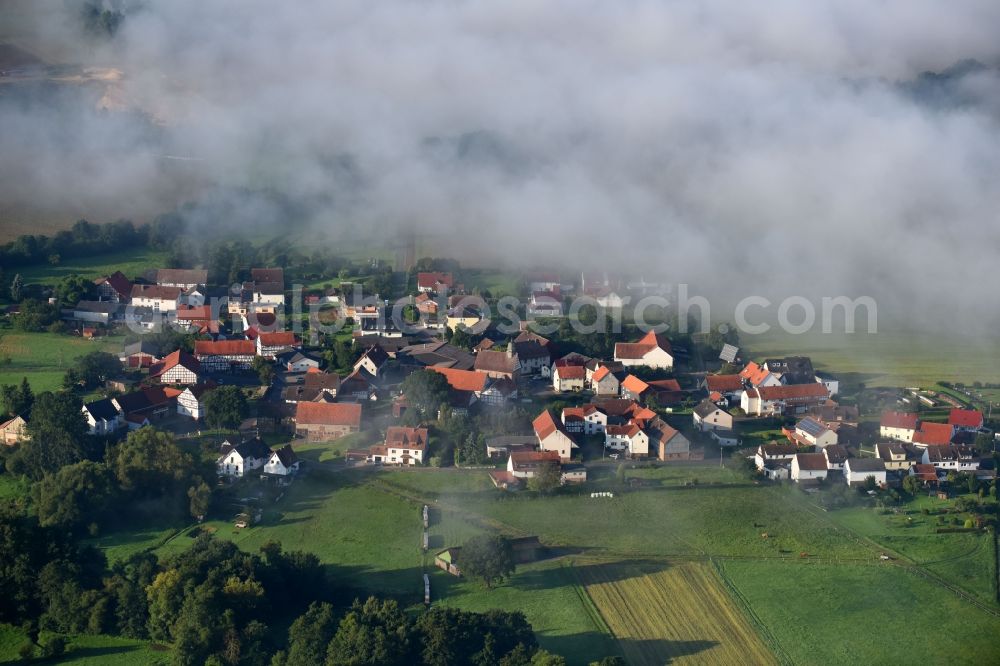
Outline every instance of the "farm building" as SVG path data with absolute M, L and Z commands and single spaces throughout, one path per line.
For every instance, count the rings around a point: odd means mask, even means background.
M 576 444 L 567 432 L 562 423 L 557 421 L 549 410 L 544 410 L 533 422 L 533 428 L 540 448 L 544 451 L 552 451 L 557 453 L 562 461 L 570 461 L 573 448 L 578 448 Z
M 873 477 L 878 485 L 884 486 L 886 482 L 886 470 L 883 461 L 879 458 L 848 458 L 844 466 L 844 474 L 845 482 L 849 485 L 858 485 L 866 483 L 867 477 Z
M 160 382 L 164 384 L 181 385 L 191 385 L 196 384 L 200 381 L 201 365 L 198 360 L 183 350 L 177 350 L 166 356 L 161 362 L 150 367 L 150 376 L 159 378 Z
M 826 458 L 823 453 L 797 453 L 792 459 L 790 470 L 790 478 L 798 483 L 825 479 L 828 473 L 827 462 Z
M 336 403 L 298 402 L 296 406 L 295 421 L 297 433 L 310 441 L 328 441 L 351 433 L 360 432 L 362 412 L 362 406 L 358 403 Z
M 703 432 L 711 430 L 715 430 L 732 431 L 734 422 L 733 417 L 728 411 L 721 408 L 713 402 L 707 399 L 696 406 L 692 414 L 694 426 Z
M 16 416 L 0 424 L 0 440 L 5 445 L 12 446 L 28 439 L 27 424 L 24 418 L 20 416 Z
M 671 346 L 666 337 L 658 334 L 652 330 L 647 333 L 637 343 L 616 343 L 614 349 L 614 360 L 621 363 L 625 366 L 645 366 L 656 369 L 672 369 L 674 362 Z
M 197 340 L 195 344 L 195 356 L 207 372 L 225 372 L 251 369 L 256 353 L 256 347 L 253 341 L 247 340 Z

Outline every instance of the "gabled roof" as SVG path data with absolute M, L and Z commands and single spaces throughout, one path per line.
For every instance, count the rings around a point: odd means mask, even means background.
M 177 300 L 180 296 L 182 292 L 179 287 L 170 287 L 155 285 L 137 285 L 132 286 L 131 295 L 131 299 L 141 298 L 167 300 Z
M 705 418 L 717 411 L 721 411 L 725 413 L 728 413 L 710 400 L 705 399 L 694 408 L 694 413 L 701 418 Z
M 379 368 L 390 359 L 388 354 L 380 345 L 373 345 L 367 349 L 367 350 L 362 357 L 370 360 L 374 364 L 376 368 Z
M 658 391 L 664 391 L 679 392 L 682 390 L 678 380 L 671 378 L 672 379 L 652 380 L 647 382 L 648 386 Z
M 644 335 L 637 343 L 616 343 L 614 353 L 615 359 L 625 359 L 636 360 L 641 359 L 648 353 L 657 348 L 661 349 L 669 354 L 672 350 L 671 346 L 666 337 L 656 333 L 651 330 Z
M 823 452 L 830 464 L 843 463 L 848 457 L 847 448 L 840 444 L 830 445 L 831 446 L 824 447 Z
M 248 355 L 252 356 L 256 354 L 256 348 L 254 342 L 249 340 L 220 340 L 216 341 L 208 340 L 200 340 L 195 342 L 195 354 L 199 356 L 228 355 Z
M 717 391 L 721 393 L 737 391 L 743 389 L 742 377 L 737 374 L 732 375 L 707 375 L 705 378 L 706 388 L 710 391 Z
M 272 457 L 277 457 L 283 466 L 287 468 L 298 462 L 298 459 L 290 444 L 286 444 L 273 452 Z
M 627 391 L 638 394 L 642 393 L 648 389 L 649 385 L 635 375 L 629 374 L 621 384 L 622 391 Z
M 108 398 L 84 404 L 84 407 L 91 416 L 96 420 L 112 420 L 118 416 L 118 411 L 114 404 L 113 400 Z
M 885 466 L 882 458 L 850 458 L 844 463 L 851 472 L 872 472 L 885 471 Z
M 814 471 L 827 470 L 827 460 L 823 453 L 796 453 L 795 460 L 799 469 Z
M 554 451 L 514 451 L 510 453 L 510 457 L 514 464 L 515 468 L 521 465 L 549 462 L 559 464 L 561 459 L 558 452 Z
M 453 285 L 453 275 L 449 272 L 419 272 L 417 276 L 417 282 L 418 288 L 427 289 L 434 289 L 437 284 L 442 284 L 450 289 Z
M 930 446 L 926 449 L 929 462 L 956 461 L 963 460 L 972 460 L 977 457 L 975 448 L 964 446 L 945 445 L 943 446 Z
M 489 380 L 489 376 L 483 372 L 431 366 L 425 369 L 441 374 L 445 377 L 452 389 L 460 391 L 475 392 L 480 392 L 485 390 Z
M 391 426 L 386 430 L 385 447 L 402 448 L 416 450 L 425 450 L 428 440 L 428 428 L 420 428 L 396 426 Z
M 880 427 L 915 430 L 917 425 L 918 418 L 917 414 L 893 411 L 887 411 L 882 414 L 880 421 Z
M 806 417 L 798 422 L 795 426 L 795 430 L 799 430 L 809 435 L 815 437 L 819 436 L 828 429 L 826 425 L 819 421 L 811 417 Z
M 829 396 L 829 391 L 824 385 L 817 383 L 811 384 L 804 384 L 781 386 L 760 387 L 755 389 L 762 400 L 776 400 L 787 400 L 808 399 L 825 398 Z
M 557 431 L 568 437 L 569 437 L 564 428 L 563 424 L 554 417 L 551 411 L 546 409 L 537 416 L 532 423 L 533 429 L 540 442 L 544 440 Z
M 949 444 L 954 434 L 953 428 L 950 424 L 946 424 L 927 422 L 921 422 L 920 427 L 914 434 L 913 439 L 914 443 L 932 446 L 943 446 Z
M 496 372 L 512 374 L 516 366 L 517 361 L 516 357 L 508 357 L 506 351 L 500 351 L 486 350 L 478 353 L 475 358 L 474 369 L 489 372 Z
M 124 346 L 123 355 L 127 357 L 137 354 L 143 354 L 158 357 L 159 348 L 153 341 L 142 339 Z
M 243 441 L 234 449 L 244 459 L 252 458 L 257 459 L 269 459 L 272 453 L 269 447 L 259 438 L 254 438 Z
M 765 381 L 770 372 L 751 360 L 738 375 L 754 386 L 757 386 Z
M 918 463 L 911 466 L 912 475 L 923 481 L 937 481 L 937 470 L 935 466 L 931 464 L 926 464 Z
M 607 376 L 611 374 L 610 369 L 606 366 L 602 365 L 593 373 L 592 377 L 592 381 L 599 382 L 603 380 Z
M 360 427 L 362 412 L 362 406 L 358 403 L 331 403 L 299 402 L 296 406 L 295 422 L 299 424 L 326 425 L 338 425 Z
M 253 268 L 251 271 L 251 280 L 256 283 L 274 283 L 282 285 L 283 290 L 284 277 L 282 268 Z
M 168 355 L 156 366 L 150 369 L 151 376 L 160 376 L 178 365 L 187 369 L 196 374 L 201 373 L 201 366 L 199 361 L 194 357 L 183 350 L 178 349 Z
M 555 372 L 559 375 L 560 379 L 566 380 L 567 379 L 585 379 L 586 375 L 586 368 L 583 366 L 563 366 L 561 367 L 557 366 Z
M 276 331 L 274 332 L 263 332 L 259 334 L 258 338 L 263 346 L 295 346 L 299 343 L 294 332 L 288 331 Z
M 122 298 L 128 297 L 131 293 L 132 289 L 132 284 L 121 271 L 116 271 L 110 275 L 95 280 L 95 285 L 107 284 Z
M 955 427 L 974 428 L 980 428 L 983 424 L 983 415 L 979 410 L 971 409 L 960 409 L 954 408 L 950 410 L 948 423 Z
M 199 269 L 159 269 L 156 273 L 156 284 L 207 284 L 208 271 Z

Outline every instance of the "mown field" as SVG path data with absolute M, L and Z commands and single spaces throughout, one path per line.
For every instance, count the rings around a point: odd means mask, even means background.
M 124 338 L 119 336 L 100 337 L 90 340 L 65 334 L 43 333 L 26 333 L 8 330 L 0 332 L 0 385 L 18 383 L 26 376 L 35 393 L 60 388 L 65 372 L 77 358 L 92 351 L 105 351 L 116 354 L 121 351 Z
M 67 637 L 68 642 L 65 654 L 56 660 L 40 660 L 36 663 L 74 664 L 80 666 L 143 666 L 170 663 L 168 647 L 143 641 L 109 636 L 80 635 Z M 0 663 L 25 663 L 20 659 L 19 650 L 28 640 L 23 631 L 19 628 L 8 625 L 0 625 Z M 44 643 L 47 636 L 43 633 L 41 639 Z
M 709 564 L 701 562 L 642 562 L 624 561 L 620 562 L 581 564 L 575 568 L 575 572 L 621 646 L 626 660 L 635 666 L 659 666 L 663 664 L 768 664 L 777 663 L 770 649 L 765 645 L 740 609 L 735 605 L 718 576 Z
M 809 355 L 818 369 L 826 370 L 848 381 L 862 381 L 871 386 L 932 386 L 939 381 L 971 383 L 975 381 L 1000 382 L 1000 340 L 966 337 L 959 333 L 952 335 L 930 335 L 912 331 L 893 330 L 883 326 L 878 333 L 870 334 L 862 330 L 853 334 L 824 334 L 820 332 L 792 335 L 773 330 L 761 335 L 742 335 L 743 357 L 757 359 L 790 355 Z
M 902 663 L 949 664 L 995 664 L 1000 658 L 1000 619 L 977 609 L 923 577 L 904 568 L 890 564 L 867 565 L 728 560 L 721 563 L 721 571 L 743 601 L 769 631 L 792 663 L 803 665 Z

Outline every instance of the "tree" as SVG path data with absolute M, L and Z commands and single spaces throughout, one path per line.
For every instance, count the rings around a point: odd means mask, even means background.
M 863 489 L 867 491 L 871 491 L 875 490 L 878 486 L 877 481 L 874 475 L 865 476 Z
M 591 662 L 589 666 L 627 666 L 623 658 L 619 656 L 607 656 L 598 661 Z
M 62 467 L 82 460 L 87 452 L 88 436 L 88 426 L 83 416 L 81 402 L 71 394 L 46 392 L 39 395 L 33 405 L 27 427 L 29 438 L 20 444 L 9 461 L 12 471 L 25 474 L 34 479 L 41 479 L 45 473 L 54 473 Z
M 34 402 L 34 395 L 27 379 L 27 377 L 23 377 L 19 386 L 11 385 L 3 385 L 0 389 L 0 400 L 7 415 L 11 417 L 21 415 L 27 419 L 30 414 L 32 406 Z
M 87 460 L 60 468 L 55 474 L 47 474 L 33 488 L 33 498 L 39 521 L 43 527 L 56 526 L 64 528 L 72 528 L 87 523 L 100 523 L 117 491 L 112 473 L 102 464 Z
M 210 506 L 212 490 L 202 479 L 197 485 L 193 485 L 187 490 L 187 495 L 190 500 L 189 506 L 190 514 L 197 519 L 200 520 L 207 514 Z
M 531 660 L 531 666 L 566 666 L 567 661 L 563 657 L 548 652 L 544 650 L 538 650 L 533 656 Z
M 69 387 L 79 385 L 86 389 L 90 389 L 100 386 L 109 378 L 121 372 L 121 363 L 115 355 L 100 351 L 95 351 L 84 355 L 77 359 L 73 367 L 67 371 L 65 384 Z
M 14 277 L 10 287 L 10 294 L 12 302 L 20 302 L 23 297 L 24 285 L 24 281 L 20 273 L 14 275 Z
M 263 386 L 270 386 L 275 376 L 275 368 L 273 363 L 265 358 L 260 356 L 255 356 L 253 363 L 253 368 L 258 374 L 260 382 Z
M 909 494 L 915 496 L 921 491 L 921 483 L 917 477 L 912 475 L 908 475 L 903 478 L 902 485 L 903 490 Z
M 328 646 L 336 634 L 338 625 L 333 607 L 327 603 L 312 603 L 305 614 L 298 617 L 292 624 L 288 633 L 288 649 L 283 664 L 287 666 L 313 666 L 324 662 Z
M 55 294 L 60 303 L 71 306 L 75 305 L 91 293 L 94 287 L 93 282 L 77 274 L 65 276 L 55 287 Z
M 561 485 L 561 473 L 558 465 L 551 462 L 545 462 L 537 468 L 534 475 L 528 479 L 527 484 L 530 490 L 541 493 L 548 493 L 557 488 Z
M 365 664 L 390 666 L 411 664 L 410 628 L 408 619 L 395 600 L 381 601 L 372 597 L 362 604 L 357 601 L 341 621 L 335 636 L 328 649 L 326 662 L 327 666 L 353 666 Z
M 129 434 L 125 441 L 111 448 L 107 455 L 107 464 L 114 474 L 121 489 L 134 500 L 145 499 L 168 499 L 167 504 L 175 510 L 178 516 L 188 512 L 204 499 L 197 489 L 201 486 L 203 476 L 194 458 L 178 446 L 171 434 L 147 426 Z M 197 501 L 186 493 L 192 486 L 196 488 Z M 158 505 L 157 510 L 162 512 L 165 508 Z M 186 507 L 183 500 L 188 500 Z
M 460 554 L 460 566 L 463 573 L 471 577 L 481 579 L 486 586 L 491 589 L 495 583 L 500 582 L 515 572 L 515 567 L 510 541 L 500 535 L 481 535 L 469 539 L 462 547 Z
M 408 409 L 416 411 L 423 418 L 427 418 L 436 413 L 442 403 L 447 403 L 450 389 L 447 379 L 440 373 L 428 370 L 416 370 L 408 375 L 402 384 L 402 391 L 407 400 Z
M 235 430 L 246 416 L 248 412 L 248 405 L 245 394 L 238 386 L 226 385 L 206 393 L 203 400 L 205 412 L 205 420 L 209 427 L 230 430 Z

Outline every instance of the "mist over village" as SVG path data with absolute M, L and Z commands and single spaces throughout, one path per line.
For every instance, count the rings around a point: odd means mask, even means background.
M 681 664 L 987 664 L 1000 661 L 1000 599 L 997 468 L 1000 457 L 1000 353 L 997 258 L 1000 248 L 1000 5 L 987 0 L 846 2 L 634 0 L 611 4 L 433 1 L 263 3 L 136 0 L 2 0 L 0 25 L 0 662 L 89 664 L 603 666 Z

